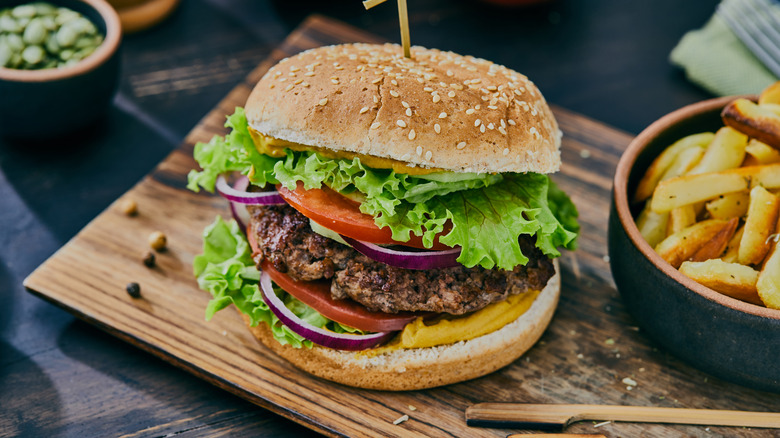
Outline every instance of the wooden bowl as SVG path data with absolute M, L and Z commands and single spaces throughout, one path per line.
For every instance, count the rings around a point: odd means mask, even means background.
M 655 340 L 681 359 L 702 370 L 723 379 L 762 390 L 780 392 L 780 310 L 769 309 L 737 300 L 712 290 L 686 277 L 662 259 L 641 236 L 634 220 L 642 205 L 629 205 L 630 196 L 653 159 L 666 147 L 686 135 L 707 131 L 714 132 L 722 126 L 720 111 L 736 97 L 724 97 L 693 104 L 666 115 L 651 125 L 633 140 L 619 162 L 615 176 L 609 222 L 608 241 L 611 268 L 614 279 L 628 309 L 639 325 Z
M 79 12 L 92 21 L 105 36 L 104 41 L 96 51 L 74 66 L 57 69 L 27 70 L 0 68 L 0 133 L 6 136 L 30 140 L 51 139 L 83 128 L 94 123 L 105 113 L 118 87 L 120 64 L 119 50 L 121 39 L 121 26 L 117 12 L 104 0 L 46 0 L 57 6 L 64 6 Z M 0 9 L 32 2 L 30 0 L 0 0 Z

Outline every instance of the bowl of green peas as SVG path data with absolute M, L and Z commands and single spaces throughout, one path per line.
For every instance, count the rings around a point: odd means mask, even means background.
M 104 0 L 52 0 L 31 2 L 22 0 L 0 0 L 0 97 L 0 135 L 25 140 L 48 140 L 70 134 L 96 124 L 107 111 L 118 85 L 120 69 L 121 26 L 117 12 Z

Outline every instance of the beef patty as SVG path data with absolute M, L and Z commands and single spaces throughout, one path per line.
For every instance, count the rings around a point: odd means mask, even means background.
M 520 248 L 530 261 L 524 266 L 518 266 L 512 271 L 493 269 L 457 267 L 426 270 L 410 270 L 394 267 L 372 260 L 353 249 L 312 231 L 308 219 L 290 206 L 251 206 L 250 232 L 255 233 L 258 247 L 262 253 L 254 256 L 258 265 L 263 258 L 270 261 L 276 269 L 297 280 L 309 281 L 332 278 L 331 293 L 335 299 L 351 298 L 372 310 L 393 313 L 404 311 L 427 311 L 439 313 L 461 314 L 477 310 L 515 294 L 542 289 L 554 274 L 554 267 L 550 259 L 534 246 L 534 237 L 520 236 Z

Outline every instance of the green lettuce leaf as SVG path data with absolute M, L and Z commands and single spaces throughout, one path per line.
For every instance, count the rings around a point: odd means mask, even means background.
M 299 152 L 288 150 L 285 157 L 275 158 L 259 154 L 254 147 L 242 108 L 237 108 L 236 113 L 229 117 L 226 125 L 234 130 L 223 140 L 217 137 L 207 144 L 196 145 L 195 157 L 203 168 L 201 172 L 191 171 L 188 186 L 196 190 L 199 186 L 212 191 L 215 178 L 222 172 L 237 171 L 249 176 L 254 184 L 278 183 L 293 190 L 300 181 L 306 189 L 320 188 L 323 184 L 342 193 L 360 193 L 362 212 L 373 216 L 378 227 L 390 227 L 394 241 L 407 242 L 412 234 L 420 236 L 427 247 L 431 247 L 437 234 L 443 232 L 446 221 L 451 221 L 452 229 L 438 239 L 444 244 L 463 247 L 458 261 L 467 267 L 512 269 L 529 261 L 518 245 L 518 237 L 523 234 L 538 236 L 536 246 L 551 258 L 561 256 L 558 247 L 575 249 L 578 229 L 576 207 L 565 194 L 545 175 L 531 173 L 483 174 L 443 172 L 414 176 L 385 169 L 375 169 L 364 166 L 359 159 L 330 159 L 311 151 Z M 218 147 L 224 148 L 225 152 L 213 151 Z
M 238 310 L 250 317 L 252 327 L 262 322 L 271 327 L 274 338 L 282 344 L 288 344 L 296 348 L 311 347 L 313 343 L 284 326 L 263 300 L 259 287 L 260 272 L 256 268 L 252 259 L 249 244 L 235 221 L 225 222 L 219 215 L 213 223 L 204 230 L 203 239 L 203 253 L 195 257 L 193 264 L 199 287 L 213 296 L 206 309 L 206 319 L 210 320 L 215 313 L 231 305 L 235 305 Z M 304 321 L 314 326 L 327 329 L 337 333 L 364 333 L 359 330 L 336 322 L 326 318 L 313 309 L 275 286 L 275 291 L 287 308 Z

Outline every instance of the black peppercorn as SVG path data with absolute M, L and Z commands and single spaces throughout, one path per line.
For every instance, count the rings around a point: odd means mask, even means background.
M 143 264 L 148 267 L 151 268 L 155 266 L 156 259 L 155 254 L 151 252 L 148 252 L 144 255 L 143 260 Z
M 127 292 L 131 297 L 136 298 L 140 298 L 141 296 L 140 290 L 140 286 L 137 282 L 132 282 L 127 284 L 126 289 Z

